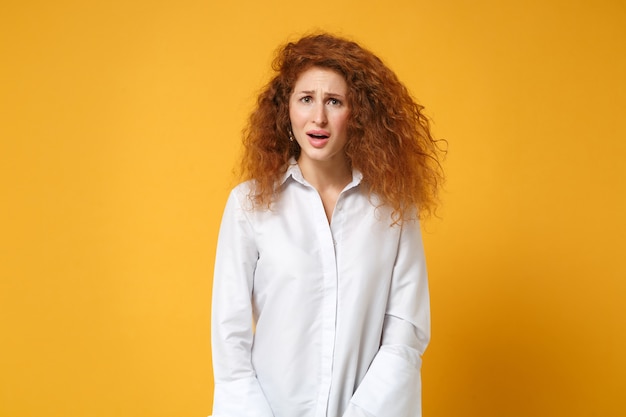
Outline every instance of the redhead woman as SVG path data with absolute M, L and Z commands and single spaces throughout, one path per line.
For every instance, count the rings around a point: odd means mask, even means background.
M 216 255 L 212 311 L 212 348 L 215 383 L 213 417 L 421 417 L 421 361 L 430 337 L 430 313 L 427 274 L 419 221 L 433 211 L 443 176 L 440 166 L 441 153 L 424 114 L 392 71 L 375 55 L 353 42 L 326 33 L 305 37 L 280 49 L 274 62 L 275 75 L 261 93 L 244 134 L 244 151 L 241 163 L 243 182 L 231 192 L 223 216 Z

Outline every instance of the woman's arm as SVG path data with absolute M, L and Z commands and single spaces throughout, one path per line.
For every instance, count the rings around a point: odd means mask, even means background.
M 354 394 L 344 417 L 421 417 L 421 357 L 430 339 L 430 307 L 426 266 L 419 222 L 413 221 L 404 223 L 400 239 L 398 253 L 394 266 L 392 280 L 385 318 L 381 346 L 361 383 Z
M 213 417 L 271 417 L 273 414 L 256 377 L 255 371 L 251 363 L 251 349 L 253 341 L 253 322 L 251 301 L 254 275 L 258 254 L 251 225 L 238 197 L 239 189 L 235 189 L 229 197 L 222 220 L 218 241 L 215 265 L 212 300 L 212 350 L 215 387 L 214 392 Z

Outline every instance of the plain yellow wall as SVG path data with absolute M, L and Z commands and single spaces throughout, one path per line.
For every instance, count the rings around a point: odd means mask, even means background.
M 448 180 L 440 217 L 427 223 L 425 235 L 432 291 L 433 339 L 423 363 L 425 417 L 580 416 L 626 416 L 626 267 L 626 5 L 622 0 L 501 2 L 496 0 L 259 2 L 191 1 L 1 1 L 0 11 L 0 417 L 49 416 L 190 417 L 210 414 L 212 384 L 209 337 L 210 288 L 216 235 L 239 145 L 239 134 L 256 93 L 267 78 L 274 47 L 313 29 L 326 29 L 352 37 L 380 55 L 399 75 L 433 118 L 435 133 L 449 141 Z

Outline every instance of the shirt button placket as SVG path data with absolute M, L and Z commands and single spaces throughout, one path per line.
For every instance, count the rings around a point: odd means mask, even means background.
M 332 379 L 336 324 L 337 304 L 337 273 L 335 251 L 335 243 L 324 210 L 319 194 L 315 193 L 317 203 L 310 206 L 315 208 L 312 216 L 316 223 L 316 230 L 320 247 L 320 252 L 323 274 L 322 329 L 321 379 L 316 417 L 326 417 Z

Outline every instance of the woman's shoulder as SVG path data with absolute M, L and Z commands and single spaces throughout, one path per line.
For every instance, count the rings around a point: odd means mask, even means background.
M 248 194 L 254 190 L 255 182 L 254 180 L 249 180 L 236 184 L 231 190 L 231 194 L 237 194 L 235 195 L 245 194 L 243 195 Z
M 251 196 L 254 192 L 255 182 L 254 180 L 247 180 L 236 185 L 232 188 L 229 194 L 229 199 L 236 199 L 241 206 L 245 206 L 246 202 L 250 202 Z

